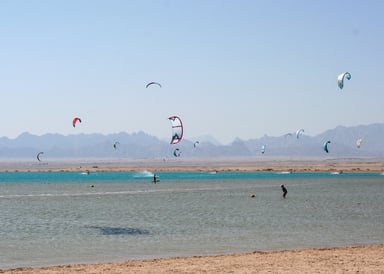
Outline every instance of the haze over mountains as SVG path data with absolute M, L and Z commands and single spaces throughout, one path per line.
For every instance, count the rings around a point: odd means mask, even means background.
M 242 157 L 246 156 L 255 157 L 281 156 L 308 157 L 384 157 L 384 124 L 371 124 L 352 127 L 339 126 L 315 136 L 302 135 L 297 139 L 294 131 L 291 136 L 270 136 L 266 135 L 262 137 L 248 140 L 235 139 L 231 144 L 223 145 L 210 136 L 191 139 L 185 137 L 182 142 L 176 145 L 170 145 L 168 140 L 163 140 L 142 132 L 133 133 L 101 134 L 85 134 L 71 135 L 47 134 L 40 136 L 24 133 L 14 139 L 4 137 L 0 138 L 0 158 L 25 158 L 36 159 L 37 153 L 43 151 L 42 159 L 47 160 L 51 158 L 116 158 L 139 159 L 151 159 L 173 157 L 174 148 L 180 148 L 182 158 L 199 157 Z M 323 151 L 323 144 L 328 140 L 332 142 L 328 145 L 329 153 Z M 360 148 L 356 147 L 357 138 L 362 138 L 363 142 Z M 264 144 L 266 153 L 261 154 L 261 148 Z M 198 146 L 194 146 L 195 141 L 199 141 Z M 112 145 L 117 142 L 116 150 Z

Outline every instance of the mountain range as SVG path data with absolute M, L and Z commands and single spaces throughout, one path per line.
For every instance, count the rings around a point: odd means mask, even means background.
M 171 145 L 166 141 L 142 132 L 129 133 L 123 132 L 105 135 L 101 134 L 85 134 L 71 135 L 49 134 L 38 136 L 26 132 L 13 139 L 5 137 L 0 137 L 0 158 L 6 159 L 13 158 L 35 158 L 39 152 L 43 152 L 41 159 L 58 158 L 115 158 L 142 159 L 174 157 L 172 152 L 178 147 L 181 157 L 221 157 L 254 156 L 263 157 L 267 156 L 318 157 L 324 156 L 333 157 L 384 157 L 384 124 L 370 124 L 351 127 L 339 126 L 314 136 L 310 136 L 303 133 L 298 138 L 294 132 L 280 136 L 271 136 L 265 135 L 260 138 L 245 140 L 237 138 L 231 143 L 227 145 L 220 144 L 212 136 L 206 136 L 192 140 L 184 139 L 179 144 Z M 331 141 L 328 145 L 329 154 L 323 150 L 323 144 L 327 141 Z M 361 137 L 363 141 L 361 147 L 357 149 L 356 142 Z M 262 153 L 262 145 L 266 151 Z

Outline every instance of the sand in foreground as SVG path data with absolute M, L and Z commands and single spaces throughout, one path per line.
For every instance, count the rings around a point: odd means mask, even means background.
M 261 252 L 257 252 L 245 254 L 237 254 L 210 256 L 201 256 L 158 259 L 127 261 L 119 263 L 109 263 L 74 265 L 37 268 L 23 268 L 6 270 L 0 271 L 0 273 L 87 273 L 384 273 L 384 244 L 379 245 L 373 245 L 335 248 L 310 249 L 287 251 Z

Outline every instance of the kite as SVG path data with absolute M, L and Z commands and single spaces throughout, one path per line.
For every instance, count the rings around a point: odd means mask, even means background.
M 80 118 L 79 117 L 75 117 L 73 120 L 73 127 L 75 127 L 77 122 L 81 122 L 80 123 L 82 122 Z
M 364 139 L 360 138 L 356 141 L 356 147 L 359 148 L 360 148 L 363 142 L 363 140 Z
M 304 131 L 304 129 L 300 129 L 296 131 L 296 136 L 298 140 L 299 138 L 299 137 Z
M 162 87 L 160 83 L 156 82 L 151 82 L 147 84 L 146 87 L 147 88 L 152 85 L 159 85 L 157 86 Z
M 178 148 L 177 148 L 173 151 L 173 155 L 176 157 L 180 157 L 181 153 L 180 149 Z
M 41 162 L 40 155 L 45 153 L 43 152 L 39 152 L 36 157 L 38 158 L 36 159 L 40 162 Z
M 331 143 L 331 141 L 326 141 L 323 145 L 323 150 L 327 153 L 329 153 L 328 146 L 329 143 Z
M 261 149 L 261 153 L 264 154 L 265 152 L 265 150 L 266 146 L 264 145 L 262 145 Z
M 118 145 L 120 145 L 120 144 L 117 140 L 113 145 L 113 146 L 116 151 Z
M 350 80 L 351 78 L 351 74 L 349 72 L 345 72 L 345 73 L 340 74 L 337 79 L 339 88 L 342 89 L 343 89 L 344 83 L 344 79 L 347 78 L 345 79 Z
M 168 118 L 171 122 L 172 126 L 172 138 L 170 144 L 175 144 L 179 143 L 182 139 L 183 135 L 183 125 L 181 119 L 177 116 L 172 116 Z

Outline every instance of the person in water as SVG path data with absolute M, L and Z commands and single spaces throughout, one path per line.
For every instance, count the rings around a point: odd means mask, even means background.
M 153 183 L 155 183 L 155 185 L 158 181 L 156 174 L 154 174 L 153 179 Z
M 283 192 L 282 196 L 285 200 L 288 191 L 287 190 L 285 186 L 284 185 L 283 183 L 281 186 L 281 188 Z

